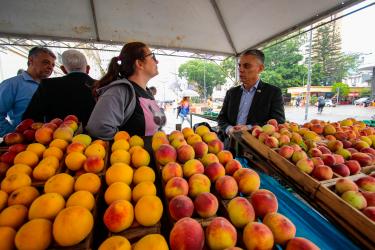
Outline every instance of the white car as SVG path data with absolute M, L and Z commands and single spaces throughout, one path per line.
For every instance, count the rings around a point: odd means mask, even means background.
M 366 101 L 370 98 L 368 97 L 363 97 L 361 98 L 360 98 L 354 101 L 354 105 L 363 105 L 365 101 Z
M 330 107 L 335 107 L 336 105 L 337 104 L 333 103 L 331 99 L 326 99 L 325 102 L 325 106 Z

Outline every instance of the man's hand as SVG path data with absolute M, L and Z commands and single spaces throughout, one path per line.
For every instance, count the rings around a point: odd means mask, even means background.
M 240 131 L 244 131 L 248 130 L 248 129 L 247 125 L 236 125 L 229 129 L 229 133 L 238 132 Z

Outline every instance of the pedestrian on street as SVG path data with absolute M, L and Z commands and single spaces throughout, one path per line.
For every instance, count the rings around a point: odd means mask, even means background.
M 323 96 L 319 96 L 318 101 L 318 113 L 321 114 L 325 105 L 325 100 Z

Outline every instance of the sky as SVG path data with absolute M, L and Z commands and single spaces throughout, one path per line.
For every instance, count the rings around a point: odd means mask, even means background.
M 341 32 L 342 36 L 342 48 L 344 52 L 353 53 L 360 53 L 369 54 L 375 58 L 375 34 L 374 30 L 375 18 L 375 4 L 365 9 L 345 17 L 341 19 L 342 24 L 342 28 Z M 159 70 L 159 75 L 150 80 L 148 85 L 157 87 L 158 91 L 157 98 L 162 99 L 165 97 L 170 97 L 173 93 L 171 89 L 171 84 L 177 80 L 181 81 L 177 76 L 179 66 L 189 60 L 188 58 L 162 56 L 158 55 L 157 58 L 159 62 L 158 66 Z M 6 51 L 0 49 L 0 81 L 6 79 L 15 75 L 18 69 L 22 68 L 26 69 L 26 59 L 14 56 L 14 54 L 7 54 Z M 375 2 L 375 0 L 367 0 L 344 11 L 344 13 L 348 13 L 358 8 Z M 93 70 L 90 75 L 95 78 L 101 78 L 98 72 Z M 110 58 L 106 58 L 106 63 Z M 116 56 L 114 54 L 109 56 Z
M 371 6 L 346 17 L 342 18 L 342 48 L 344 52 L 354 52 L 371 53 L 375 53 L 375 34 L 374 30 L 375 18 L 375 5 Z M 344 13 L 346 13 L 358 8 L 360 6 L 365 6 L 375 2 L 375 0 L 369 0 L 346 10 Z

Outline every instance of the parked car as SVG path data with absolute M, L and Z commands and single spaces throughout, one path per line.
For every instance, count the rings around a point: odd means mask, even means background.
M 336 107 L 336 104 L 334 103 L 333 102 L 331 99 L 326 99 L 325 102 L 325 106 L 330 107 Z
M 363 97 L 361 98 L 360 98 L 354 101 L 354 105 L 362 105 L 371 98 L 367 97 Z
M 334 103 L 333 102 L 331 99 L 326 99 L 324 100 L 325 102 L 325 106 L 328 107 L 336 107 L 336 104 Z M 317 101 L 314 105 L 317 107 L 318 107 L 318 103 Z
M 369 98 L 362 104 L 366 107 L 371 106 L 373 103 L 374 101 L 375 103 L 375 99 L 371 99 Z

